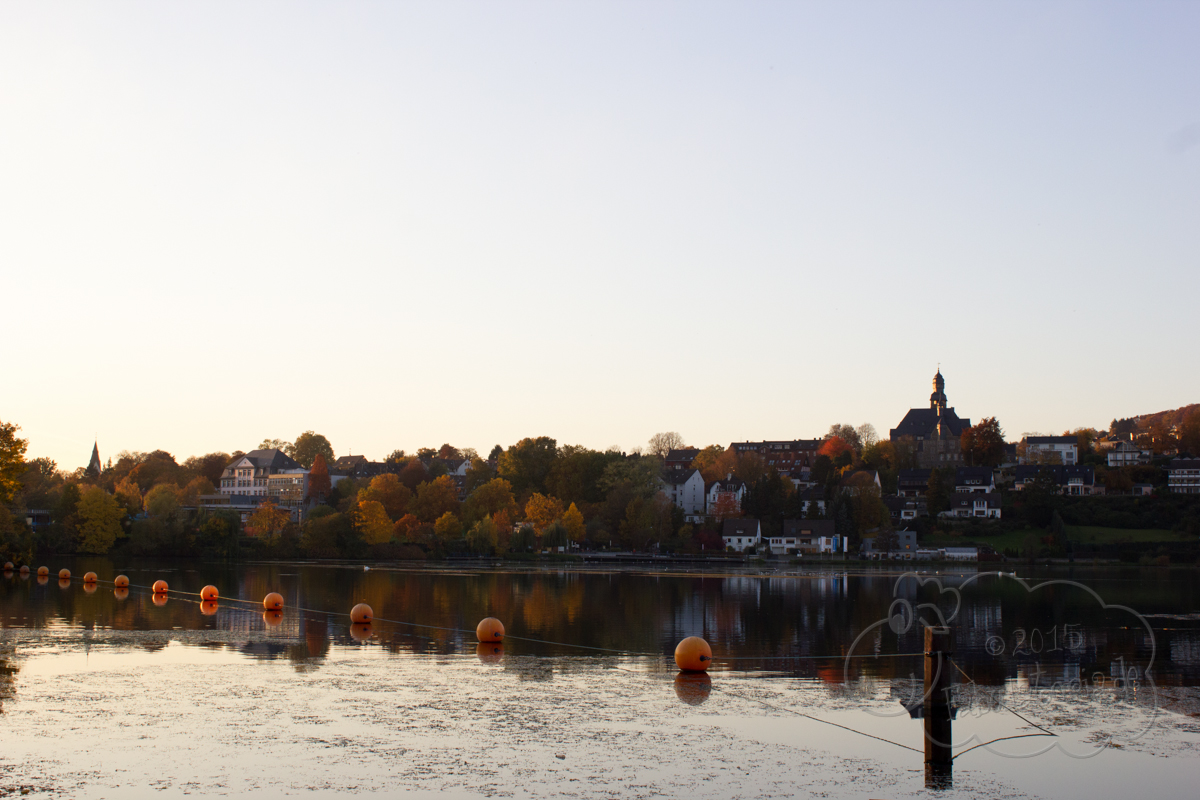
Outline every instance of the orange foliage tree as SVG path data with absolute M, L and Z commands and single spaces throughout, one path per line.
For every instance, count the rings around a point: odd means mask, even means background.
M 554 497 L 548 497 L 539 493 L 534 493 L 526 505 L 525 512 L 526 520 L 539 532 L 563 516 L 564 511 L 562 502 Z

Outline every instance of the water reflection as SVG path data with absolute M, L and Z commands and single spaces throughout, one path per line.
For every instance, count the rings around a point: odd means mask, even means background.
M 70 567 L 95 571 L 106 582 L 120 571 L 129 575 L 133 590 L 87 589 L 76 581 L 60 581 L 61 591 L 48 592 L 43 576 L 36 585 L 13 577 L 0 582 L 4 628 L 41 628 L 62 624 L 120 631 L 221 631 L 228 645 L 255 657 L 320 663 L 332 642 L 367 642 L 390 652 L 435 655 L 467 654 L 476 650 L 475 626 L 483 617 L 496 616 L 519 641 L 509 643 L 520 655 L 646 659 L 665 670 L 676 643 L 689 634 L 705 637 L 714 649 L 714 670 L 767 671 L 858 689 L 862 681 L 903 683 L 920 674 L 920 658 L 891 656 L 921 652 L 920 625 L 889 623 L 898 601 L 957 614 L 951 624 L 958 661 L 976 684 L 1001 690 L 1088 684 L 1096 673 L 1121 682 L 1150 668 L 1158 684 L 1200 684 L 1200 621 L 1181 614 L 1197 606 L 1197 589 L 1183 572 L 1147 579 L 1138 569 L 1091 570 L 1068 574 L 1095 589 L 1109 603 L 1164 617 L 1150 635 L 1121 611 L 1103 607 L 1085 592 L 1066 586 L 1050 586 L 1032 594 L 1014 580 L 990 577 L 973 580 L 973 572 L 943 575 L 941 588 L 881 571 L 782 574 L 595 572 L 572 570 L 401 570 L 285 565 L 114 565 L 103 559 L 77 559 Z M 351 629 L 347 612 L 360 601 L 375 609 L 377 621 L 366 629 Z M 284 597 L 285 611 L 263 614 L 260 598 L 275 590 Z M 222 605 L 198 603 L 198 593 L 207 583 L 219 587 Z M 153 597 L 144 589 L 160 578 L 182 593 Z M 557 668 L 572 669 L 569 658 Z

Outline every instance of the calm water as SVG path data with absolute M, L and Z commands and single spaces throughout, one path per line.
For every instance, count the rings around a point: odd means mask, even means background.
M 1103 797 L 1158 781 L 1164 792 L 1182 788 L 1197 769 L 1200 666 L 1200 598 L 1195 571 L 1085 568 L 1038 572 L 1018 566 L 1016 576 L 927 569 L 916 576 L 871 569 L 666 573 L 637 570 L 399 569 L 304 565 L 112 564 L 102 559 L 59 559 L 48 579 L 0 577 L 0 761 L 1 789 L 126 797 L 133 786 L 204 794 L 423 791 L 470 796 L 638 796 L 681 793 L 702 780 L 712 796 L 789 796 L 813 792 L 836 796 L 917 796 L 928 793 Z M 953 632 L 957 672 L 954 778 L 925 784 L 921 728 L 910 708 L 921 693 L 921 620 L 946 620 Z M 670 655 L 681 637 L 703 635 L 715 651 L 711 678 L 677 677 Z M 181 593 L 214 583 L 223 595 L 215 610 L 182 593 L 157 603 L 144 588 L 160 577 Z M 472 631 L 484 615 L 501 618 L 510 634 L 502 648 L 478 646 Z M 122 599 L 104 582 L 92 591 L 77 580 L 88 569 L 106 581 L 124 572 L 135 587 Z M 262 735 L 277 742 L 274 759 L 245 763 L 243 748 Z M 368 630 L 352 630 L 346 613 L 357 601 L 371 604 L 378 619 Z M 259 601 L 270 590 L 282 593 L 287 607 L 279 619 L 264 618 Z M 698 732 L 687 751 L 667 733 L 681 723 Z M 65 565 L 77 579 L 62 587 L 54 574 Z M 196 730 L 208 730 L 209 748 L 195 748 Z

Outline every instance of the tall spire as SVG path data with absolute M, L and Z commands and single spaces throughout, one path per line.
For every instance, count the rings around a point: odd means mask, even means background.
M 940 411 L 944 409 L 947 405 L 947 399 L 944 391 L 945 385 L 944 379 L 940 372 L 940 364 L 938 370 L 933 379 L 933 392 L 930 397 L 931 408 Z
M 90 462 L 87 468 L 87 473 L 95 477 L 99 477 L 101 474 L 103 469 L 98 451 L 98 441 L 94 443 L 94 446 Z

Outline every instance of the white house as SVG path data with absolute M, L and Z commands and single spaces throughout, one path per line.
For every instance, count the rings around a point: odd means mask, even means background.
M 746 487 L 744 482 L 727 475 L 727 479 L 711 482 L 706 487 L 706 513 L 710 516 L 717 514 L 718 509 L 740 511 L 742 499 L 744 495 Z
M 1078 442 L 1076 436 L 1031 436 L 1023 440 L 1025 445 L 1025 455 L 1020 458 L 1020 464 L 1061 464 L 1069 466 L 1075 465 L 1078 461 Z
M 757 519 L 732 519 L 724 521 L 722 533 L 723 542 L 726 548 L 741 553 L 756 548 L 761 540 L 761 525 Z
M 1001 518 L 1001 502 L 998 494 L 990 493 L 955 493 L 951 500 L 951 508 L 940 513 L 939 517 L 964 518 L 978 518 L 997 519 Z
M 1113 445 L 1107 452 L 1107 467 L 1114 468 L 1129 465 L 1148 464 L 1151 460 L 1151 452 L 1140 448 L 1131 442 L 1122 440 Z
M 692 469 L 688 470 L 669 470 L 662 482 L 662 492 L 684 513 L 686 522 L 699 522 L 706 512 L 706 503 L 705 482 L 699 470 Z
M 995 489 L 994 471 L 989 467 L 960 467 L 956 469 L 955 484 L 956 492 L 965 493 L 992 493 Z

